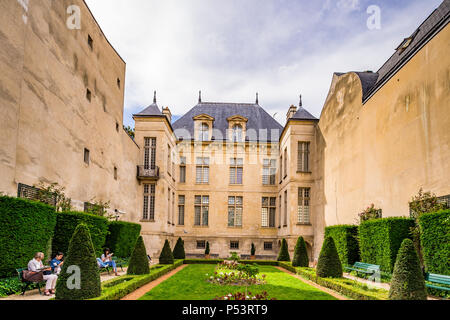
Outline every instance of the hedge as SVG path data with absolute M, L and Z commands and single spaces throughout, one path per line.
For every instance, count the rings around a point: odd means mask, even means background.
M 106 239 L 105 246 L 111 249 L 111 253 L 112 251 L 116 257 L 125 258 L 129 258 L 134 248 L 134 246 L 140 234 L 141 228 L 140 224 L 118 221 L 114 221 L 109 223 L 108 228 L 109 233 Z
M 419 224 L 421 232 L 421 245 L 423 250 L 423 254 L 427 271 L 430 273 L 450 275 L 450 210 L 443 210 L 436 213 L 430 213 L 421 215 L 419 219 Z
M 142 236 L 140 236 L 137 240 L 132 254 L 130 259 L 128 268 L 127 273 L 129 275 L 144 275 L 150 273 L 149 263 L 145 246 Z
M 103 290 L 101 296 L 91 300 L 119 300 L 131 293 L 135 291 L 145 285 L 157 279 L 175 269 L 183 264 L 183 260 L 177 260 L 173 265 L 156 266 L 152 267 L 149 275 L 133 276 L 127 276 L 119 277 L 109 281 L 102 283 Z
M 334 241 L 332 237 L 326 237 L 323 244 L 318 260 L 316 271 L 318 276 L 326 278 L 339 278 L 343 276 L 342 265 L 335 245 Z
M 26 267 L 28 263 L 34 256 L 36 252 L 43 252 L 47 254 L 55 226 L 56 222 L 56 216 L 54 208 L 43 203 L 4 196 L 0 196 L 0 278 L 12 276 L 16 276 L 15 269 Z
M 172 251 L 170 247 L 169 241 L 166 238 L 163 248 L 159 257 L 159 264 L 166 265 L 170 265 L 174 263 L 174 259 Z
M 325 228 L 325 237 L 332 237 L 335 243 L 342 265 L 345 266 L 352 265 L 356 262 L 360 261 L 359 247 L 358 240 L 358 226 L 350 225 L 337 225 Z
M 283 238 L 282 241 L 279 253 L 277 260 L 278 261 L 291 261 L 288 248 L 288 244 L 286 240 L 286 239 Z
M 389 218 L 370 220 L 362 223 L 359 228 L 360 251 L 362 262 L 379 265 L 381 266 L 381 270 L 385 272 L 392 273 L 395 263 L 398 251 L 404 239 L 411 238 L 410 228 L 414 226 L 414 219 L 395 217 L 397 218 Z
M 53 254 L 60 252 L 67 253 L 68 246 L 76 227 L 81 223 L 87 224 L 97 257 L 101 256 L 108 231 L 108 221 L 106 218 L 81 212 L 65 212 L 63 213 L 58 213 L 52 247 Z
M 186 264 L 218 264 L 223 262 L 225 260 L 221 259 L 185 259 L 183 263 Z

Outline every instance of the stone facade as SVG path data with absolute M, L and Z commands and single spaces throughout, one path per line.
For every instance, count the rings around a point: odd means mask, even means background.
M 209 104 L 209 108 L 229 111 L 226 116 L 206 111 L 184 117 L 188 127 L 172 121 L 169 108 L 159 109 L 155 96 L 154 104 L 135 116 L 135 140 L 122 129 L 125 74 L 125 63 L 108 42 L 83 0 L 64 0 L 14 1 L 0 2 L 0 158 L 0 192 L 16 196 L 19 184 L 36 185 L 42 182 L 57 183 L 65 188 L 76 209 L 83 210 L 84 203 L 96 200 L 110 201 L 110 210 L 122 220 L 140 223 L 148 253 L 157 259 L 166 238 L 174 245 L 178 237 L 183 237 L 188 257 L 203 257 L 205 240 L 210 242 L 212 256 L 227 257 L 233 251 L 247 258 L 252 242 L 256 245 L 257 259 L 273 259 L 277 255 L 281 239 L 287 238 L 291 255 L 298 236 L 305 237 L 311 260 L 318 258 L 326 225 L 357 223 L 357 213 L 372 203 L 383 209 L 383 216 L 408 216 L 408 201 L 422 187 L 441 196 L 450 195 L 450 131 L 449 94 L 450 90 L 448 46 L 450 42 L 448 19 L 407 59 L 399 53 L 398 69 L 379 86 L 385 66 L 378 72 L 335 74 L 320 120 L 314 118 L 301 106 L 289 108 L 286 127 L 270 121 L 255 123 L 264 113 L 257 100 L 255 104 Z M 67 29 L 69 5 L 79 6 L 82 19 L 82 29 Z M 276 138 L 259 136 L 253 129 L 275 129 Z M 263 172 L 271 169 L 275 176 L 263 181 Z M 198 172 L 208 172 L 208 179 L 198 182 Z M 210 158 L 200 166 L 197 158 Z M 199 110 L 206 106 L 199 97 Z M 242 173 L 242 180 L 233 180 Z M 442 4 L 441 11 L 449 10 Z

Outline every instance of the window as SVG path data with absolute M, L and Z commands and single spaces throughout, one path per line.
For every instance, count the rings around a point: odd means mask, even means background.
M 209 158 L 200 157 L 196 159 L 196 183 L 199 184 L 208 184 L 209 182 L 209 162 L 210 164 Z
M 171 148 L 168 144 L 167 162 L 167 171 L 170 176 L 171 174 Z
M 281 228 L 281 223 L 282 223 L 281 219 L 282 201 L 282 197 L 280 194 L 279 199 L 279 228 Z
M 234 125 L 232 129 L 232 141 L 235 142 L 242 142 L 243 140 L 243 130 L 242 126 L 237 124 L 238 125 Z
M 178 225 L 183 226 L 184 226 L 185 222 L 184 223 L 185 215 L 185 196 L 183 195 L 179 195 L 178 200 Z
M 264 242 L 264 250 L 267 251 L 272 251 L 273 249 L 273 242 Z
M 117 167 L 114 167 L 114 179 L 117 180 L 118 178 L 118 171 Z
M 263 197 L 262 200 L 262 227 L 266 227 L 274 228 L 275 226 L 276 204 L 276 198 L 274 197 Z
M 300 172 L 309 172 L 309 161 L 310 147 L 310 143 L 308 142 L 298 142 L 298 152 L 297 171 Z
M 93 40 L 91 36 L 89 34 L 88 36 L 88 46 L 89 46 L 92 51 L 93 49 Z
M 121 87 L 121 81 L 118 77 L 117 79 L 117 85 L 120 90 Z
M 233 197 L 229 197 L 228 206 L 228 226 L 231 227 L 242 227 L 243 202 L 243 197 L 237 197 L 231 196 Z
M 284 151 L 284 178 L 286 178 L 288 173 L 287 170 L 288 159 L 287 158 L 287 147 Z
M 230 184 L 243 184 L 243 159 L 231 158 L 230 161 Z
M 280 156 L 280 167 L 279 172 L 280 180 L 280 184 L 283 180 L 283 156 Z
M 299 188 L 298 191 L 298 221 L 296 221 L 300 224 L 309 224 L 310 222 L 310 188 Z
M 209 125 L 206 123 L 202 123 L 200 127 L 199 136 L 199 140 L 202 141 L 209 141 Z
M 205 249 L 206 247 L 206 241 L 204 240 L 199 240 L 201 241 L 197 241 L 197 249 Z
M 168 206 L 167 204 L 168 212 L 167 223 L 170 224 L 171 224 L 171 190 L 172 189 L 168 188 Z
M 118 121 L 117 123 L 116 121 L 116 131 L 119 132 L 119 127 L 120 129 L 119 125 Z
M 285 191 L 284 196 L 284 227 L 287 227 L 288 223 L 288 203 L 287 196 L 288 198 L 288 193 L 289 192 Z
M 143 220 L 146 221 L 154 221 L 155 215 L 154 216 L 155 210 L 155 185 L 153 184 L 145 184 L 144 187 L 144 194 L 143 215 Z
M 86 147 L 84 150 L 84 162 L 89 165 L 90 161 L 90 152 Z
M 186 181 L 186 157 L 180 157 L 180 183 L 185 183 Z
M 173 192 L 172 195 L 172 225 L 175 225 L 175 192 Z
M 239 241 L 230 241 L 230 249 L 233 250 L 239 250 Z
M 90 90 L 88 88 L 86 91 L 86 97 L 89 102 L 91 102 L 92 96 L 92 94 Z
M 274 159 L 264 159 L 263 162 L 263 185 L 275 185 L 276 181 L 275 182 L 276 172 L 276 160 Z
M 144 154 L 144 167 L 146 170 L 150 169 L 154 170 L 156 167 L 156 138 L 150 138 L 146 137 L 145 139 Z
M 209 220 L 209 196 L 195 196 L 195 208 L 194 225 L 197 226 L 208 226 Z

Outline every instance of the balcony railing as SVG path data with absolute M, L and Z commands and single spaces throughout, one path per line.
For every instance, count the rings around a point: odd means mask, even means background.
M 153 181 L 159 180 L 160 176 L 160 172 L 159 167 L 156 167 L 153 169 L 149 167 L 143 165 L 141 166 L 137 166 L 137 178 L 141 180 L 155 180 Z

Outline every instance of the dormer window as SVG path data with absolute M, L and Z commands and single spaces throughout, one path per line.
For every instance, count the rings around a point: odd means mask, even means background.
M 199 134 L 199 140 L 202 141 L 209 141 L 209 125 L 206 123 L 202 123 L 200 127 Z
M 232 131 L 232 141 L 235 142 L 242 142 L 243 138 L 243 130 L 242 125 L 238 124 L 237 124 L 233 126 Z

